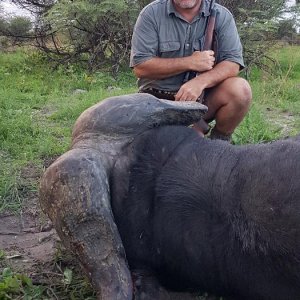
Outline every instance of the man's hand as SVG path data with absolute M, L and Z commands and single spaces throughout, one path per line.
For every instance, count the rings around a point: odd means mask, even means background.
M 214 51 L 210 50 L 206 51 L 195 51 L 190 57 L 190 69 L 197 72 L 204 72 L 212 69 L 214 65 L 215 62 Z
M 232 62 L 228 61 L 224 61 L 217 64 L 210 70 L 202 73 L 198 76 L 194 78 L 183 84 L 175 96 L 175 101 L 196 101 L 202 93 L 204 89 L 213 87 L 217 85 L 223 81 L 228 78 L 237 76 L 239 71 L 239 64 Z
M 175 96 L 175 101 L 196 101 L 198 98 L 202 93 L 206 87 L 206 86 L 203 81 L 202 83 L 199 77 L 196 77 L 183 84 Z

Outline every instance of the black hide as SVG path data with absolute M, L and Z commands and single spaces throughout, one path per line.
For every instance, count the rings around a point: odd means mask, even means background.
M 280 141 L 269 144 L 245 146 L 232 146 L 225 142 L 200 138 L 191 128 L 172 126 L 149 130 L 136 138 L 115 164 L 111 182 L 113 212 L 125 249 L 131 270 L 142 269 L 153 273 L 163 285 L 174 290 L 201 290 L 224 296 L 230 295 L 240 300 L 300 300 L 300 144 L 297 139 Z

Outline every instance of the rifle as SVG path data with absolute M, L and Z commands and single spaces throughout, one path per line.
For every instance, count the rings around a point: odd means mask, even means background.
M 203 51 L 212 50 L 213 46 L 213 38 L 215 25 L 216 17 L 216 11 L 213 7 L 215 1 L 213 0 L 211 0 L 210 5 L 210 9 L 209 7 L 210 14 L 206 24 L 205 33 L 204 43 L 203 47 Z
M 209 10 L 210 14 L 207 20 L 204 33 L 204 42 L 202 51 L 212 50 L 213 48 L 213 43 L 214 31 L 216 19 L 216 11 L 213 7 L 215 2 L 214 0 L 211 0 Z M 200 73 L 194 72 L 187 72 L 184 79 L 183 83 L 184 83 L 197 76 L 201 74 Z M 202 102 L 204 94 L 204 91 L 199 97 L 197 101 Z

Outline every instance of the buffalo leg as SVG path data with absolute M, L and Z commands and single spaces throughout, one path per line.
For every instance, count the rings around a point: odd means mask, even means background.
M 110 204 L 108 176 L 104 167 L 99 152 L 93 150 L 73 149 L 62 156 L 47 169 L 41 181 L 40 192 L 40 201 L 43 209 L 51 219 L 64 245 L 74 253 L 80 261 L 97 292 L 98 299 L 109 300 L 119 300 L 132 299 L 132 285 L 131 276 L 127 264 L 124 249 L 116 226 L 113 219 Z

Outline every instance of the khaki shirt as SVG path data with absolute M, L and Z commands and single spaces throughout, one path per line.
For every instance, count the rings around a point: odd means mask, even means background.
M 175 10 L 172 0 L 156 0 L 147 5 L 141 12 L 134 27 L 130 61 L 130 68 L 147 61 L 154 57 L 169 58 L 175 58 L 189 56 L 196 50 L 202 50 L 204 39 L 204 34 L 206 21 L 209 14 L 209 0 L 203 0 L 198 15 L 194 18 L 192 22 L 188 22 Z M 237 30 L 232 14 L 224 7 L 216 3 L 213 8 L 217 11 L 215 29 L 218 48 L 216 60 L 216 64 L 222 61 L 232 61 L 244 67 L 241 42 Z M 185 73 L 160 80 L 146 79 L 138 79 L 138 83 L 139 89 L 152 88 L 168 91 L 178 91 L 185 77 Z

